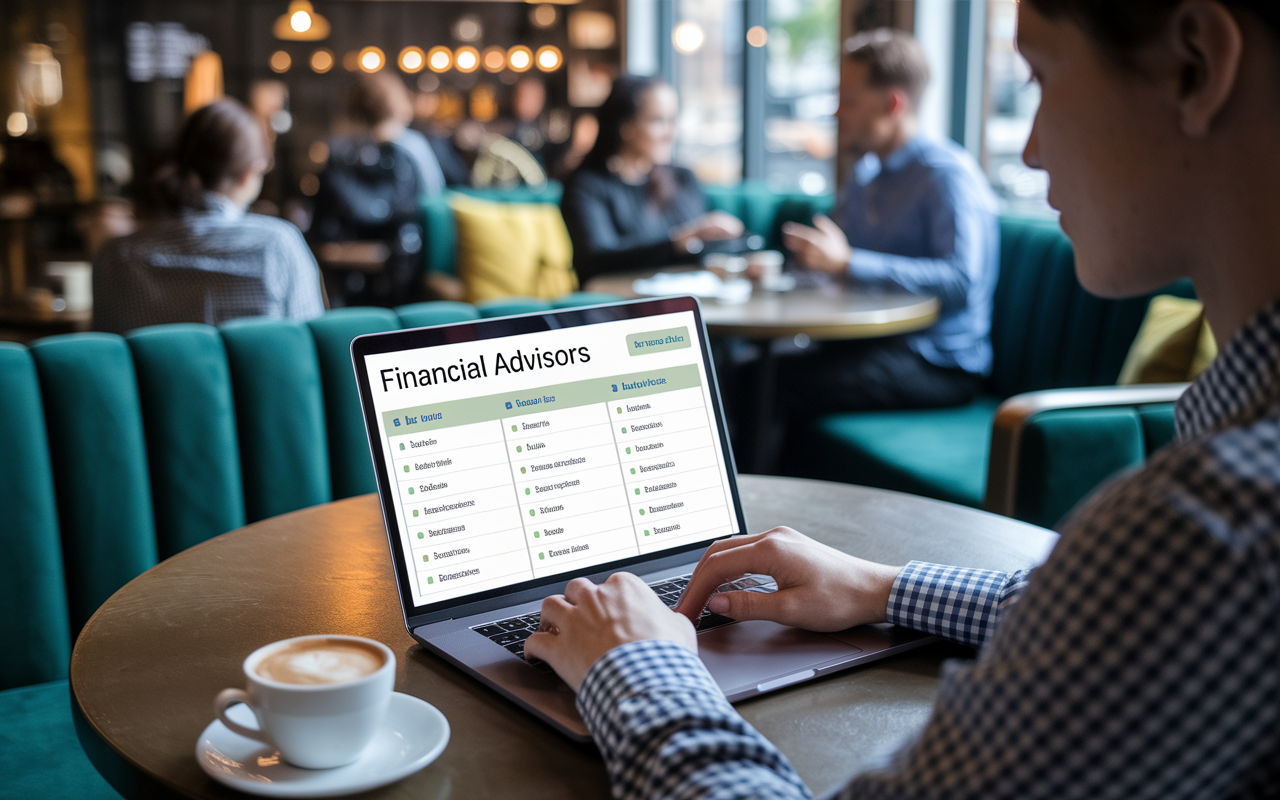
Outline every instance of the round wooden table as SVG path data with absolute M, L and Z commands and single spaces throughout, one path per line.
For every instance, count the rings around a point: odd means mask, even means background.
M 703 318 L 712 335 L 765 339 L 791 338 L 803 334 L 813 340 L 828 340 L 884 337 L 928 328 L 937 321 L 940 307 L 937 298 L 901 293 L 870 292 L 832 286 L 829 290 L 797 289 L 786 292 L 767 292 L 756 288 L 746 303 L 724 303 L 714 300 L 702 300 Z M 650 277 L 659 272 L 683 272 L 690 268 L 674 268 L 600 276 L 589 281 L 585 289 L 629 298 L 638 296 L 631 286 L 635 280 Z
M 258 645 L 311 632 L 353 634 L 384 641 L 398 655 L 396 690 L 429 700 L 449 718 L 453 736 L 442 757 L 419 773 L 365 796 L 422 800 L 453 798 L 608 798 L 607 776 L 595 747 L 571 742 L 471 678 L 419 647 L 404 629 L 377 498 L 367 495 L 298 511 L 230 532 L 176 555 L 129 583 L 105 603 L 84 628 L 73 651 L 70 674 L 79 737 L 94 764 L 125 797 L 243 798 L 207 777 L 194 760 L 194 742 L 212 718 L 212 702 L 219 689 L 242 684 L 241 660 Z M 897 493 L 826 482 L 742 476 L 739 484 L 751 531 L 788 524 L 842 550 L 890 564 L 915 559 L 1008 571 L 1042 560 L 1057 538 L 1049 531 L 971 509 Z M 931 710 L 943 658 L 969 652 L 952 644 L 937 644 L 738 705 L 742 715 L 781 748 L 816 793 L 823 793 L 922 725 Z

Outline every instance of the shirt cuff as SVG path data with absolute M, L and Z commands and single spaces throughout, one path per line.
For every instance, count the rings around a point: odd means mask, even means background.
M 994 628 L 999 609 L 1010 593 L 1014 576 L 1004 572 L 945 566 L 913 561 L 903 568 L 893 583 L 886 612 L 887 622 L 941 636 L 975 646 L 983 645 Z
M 849 260 L 848 271 L 850 277 L 861 282 L 872 283 L 890 280 L 892 276 L 888 257 L 884 254 L 864 249 L 854 248 Z
M 732 714 L 732 709 L 698 657 L 683 647 L 669 641 L 648 640 L 625 644 L 610 650 L 589 669 L 579 689 L 577 704 L 582 717 L 599 743 L 607 730 L 609 717 L 624 703 L 652 691 L 704 695 L 710 704 L 721 704 Z

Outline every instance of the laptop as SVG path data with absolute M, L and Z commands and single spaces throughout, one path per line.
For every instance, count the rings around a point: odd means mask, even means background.
M 524 660 L 523 642 L 537 627 L 541 601 L 579 576 L 599 583 L 618 570 L 639 574 L 668 606 L 674 606 L 700 557 L 711 542 L 748 531 L 704 324 L 696 298 L 678 296 L 359 336 L 351 349 L 405 624 L 411 635 L 425 647 L 573 739 L 589 739 L 572 691 L 545 665 Z M 698 653 L 730 702 L 759 695 L 926 644 L 936 638 L 883 624 L 823 635 L 764 621 L 736 621 L 705 612 L 698 625 Z M 747 575 L 720 590 L 775 591 L 769 576 Z

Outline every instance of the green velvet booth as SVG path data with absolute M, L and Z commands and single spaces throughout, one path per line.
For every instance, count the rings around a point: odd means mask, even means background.
M 788 221 L 811 222 L 814 213 L 829 213 L 835 198 L 831 195 L 810 196 L 800 193 L 777 193 L 770 190 L 761 182 L 747 181 L 732 187 L 708 186 L 704 188 L 711 209 L 727 211 L 742 220 L 748 232 L 762 237 L 766 248 L 781 249 L 781 226 Z M 449 199 L 455 193 L 497 202 L 559 203 L 562 195 L 562 185 L 553 181 L 538 189 L 523 187 L 506 190 L 457 189 L 422 201 L 420 208 L 422 222 L 426 232 L 426 245 L 424 249 L 424 266 L 425 270 L 456 275 L 456 227 Z
M 0 508 L 5 510 L 0 536 L 7 557 L 0 560 L 0 590 L 12 644 L 0 651 L 0 748 L 0 794 L 47 800 L 119 797 L 96 772 L 76 741 L 66 676 L 72 641 L 100 604 L 131 579 L 172 554 L 247 523 L 316 504 L 376 490 L 348 347 L 356 335 L 480 318 L 482 311 L 462 303 L 421 303 L 399 309 L 351 308 L 336 310 L 306 324 L 260 319 L 237 320 L 219 328 L 190 324 L 156 326 L 121 336 L 93 333 L 50 337 L 25 346 L 0 342 Z M 579 305 L 613 298 L 570 295 L 561 302 Z
M 994 417 L 1004 401 L 1015 396 L 1067 387 L 1112 387 L 1148 306 L 1149 296 L 1117 301 L 1100 299 L 1083 290 L 1075 277 L 1073 249 L 1055 222 L 1004 217 L 1001 221 L 1000 276 L 995 294 L 992 331 L 994 366 L 982 395 L 964 407 L 942 409 L 832 414 L 818 418 L 794 433 L 784 454 L 783 472 L 910 492 L 976 507 L 984 506 Z M 1019 482 L 1018 496 L 985 503 L 987 508 L 1051 527 L 1081 498 L 1113 472 L 1138 464 L 1173 437 L 1171 397 L 1168 392 L 1135 404 L 1112 392 L 1108 400 L 1095 400 L 1077 408 L 1056 405 L 1025 420 L 1030 432 L 1018 439 L 1020 473 L 1037 473 Z M 1193 296 L 1189 283 L 1167 288 L 1164 293 Z

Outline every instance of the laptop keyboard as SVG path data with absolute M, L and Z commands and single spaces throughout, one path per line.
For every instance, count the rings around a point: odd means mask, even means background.
M 524 642 L 540 626 L 540 612 L 502 619 L 471 627 L 474 631 L 503 647 L 516 656 L 524 659 Z M 716 592 L 737 591 L 772 592 L 777 590 L 777 585 L 771 577 L 760 575 L 749 575 L 717 587 Z M 692 574 L 661 580 L 648 585 L 669 608 L 674 608 L 690 578 Z M 696 626 L 699 632 L 731 624 L 734 620 L 711 612 L 704 608 Z M 550 671 L 550 667 L 543 662 L 535 659 L 528 663 L 543 671 Z

